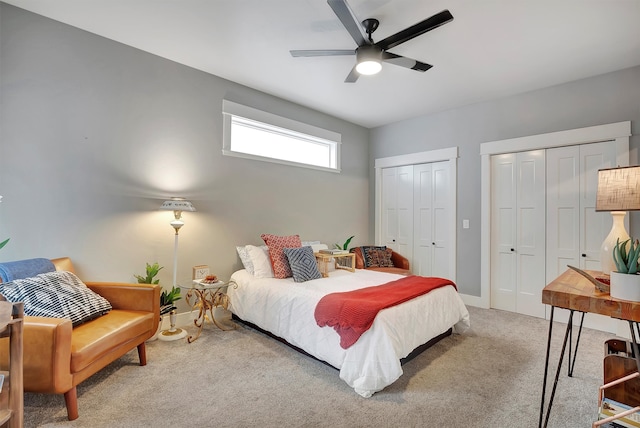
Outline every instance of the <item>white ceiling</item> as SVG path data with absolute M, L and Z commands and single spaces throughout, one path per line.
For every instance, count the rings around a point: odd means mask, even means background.
M 447 8 L 455 16 L 452 22 L 396 47 L 390 51 L 432 64 L 433 68 L 424 74 L 385 63 L 379 75 L 362 77 L 354 84 L 343 83 L 354 64 L 355 56 L 291 58 L 289 49 L 355 49 L 355 43 L 324 0 L 3 0 L 8 3 L 137 48 L 367 127 L 374 127 L 409 118 L 640 65 L 640 0 L 348 0 L 359 20 L 372 17 L 380 20 L 380 26 L 374 34 L 374 41 L 380 40 Z

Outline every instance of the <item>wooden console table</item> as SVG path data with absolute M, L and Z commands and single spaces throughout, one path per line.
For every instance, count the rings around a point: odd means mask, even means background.
M 618 319 L 628 321 L 631 333 L 632 344 L 637 366 L 640 367 L 640 355 L 638 351 L 638 337 L 640 337 L 640 329 L 638 325 L 640 321 L 640 302 L 635 302 L 620 300 L 613 298 L 607 293 L 598 291 L 591 282 L 573 270 L 569 269 L 542 289 L 542 303 L 551 306 L 542 395 L 540 410 L 539 427 L 547 427 L 550 413 L 554 398 L 567 343 L 569 343 L 568 377 L 572 375 L 585 313 L 593 313 L 612 317 Z M 545 416 L 545 396 L 547 380 L 554 311 L 556 307 L 570 310 L 569 317 L 555 377 Z M 583 314 L 580 324 L 572 360 L 572 343 L 573 315 L 577 311 Z M 591 275 L 595 277 L 603 274 L 601 272 L 587 271 Z

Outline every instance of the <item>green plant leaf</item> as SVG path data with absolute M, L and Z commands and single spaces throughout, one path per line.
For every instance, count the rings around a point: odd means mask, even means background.
M 157 261 L 152 265 L 146 262 L 146 276 L 142 277 L 144 276 L 134 274 L 134 276 L 138 281 L 138 283 L 154 284 L 158 284 L 159 280 L 154 281 L 154 277 L 156 276 L 163 267 L 159 265 Z
M 354 235 L 350 237 L 345 241 L 343 248 L 343 250 L 348 250 L 348 247 L 351 241 L 354 237 L 356 235 Z
M 638 274 L 638 261 L 640 257 L 640 241 L 638 240 L 628 239 L 621 243 L 618 238 L 612 253 L 614 262 L 616 266 L 617 272 L 627 274 Z
M 7 238 L 7 239 L 1 242 L 0 243 L 0 249 L 4 247 L 8 242 L 10 239 L 11 238 Z
M 160 297 L 160 306 L 169 305 L 173 304 L 176 301 L 181 299 L 180 291 L 180 287 L 171 287 L 173 288 L 169 291 L 163 290 Z

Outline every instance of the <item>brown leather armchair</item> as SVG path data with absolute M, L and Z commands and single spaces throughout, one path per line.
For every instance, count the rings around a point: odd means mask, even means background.
M 410 264 L 408 259 L 392 250 L 391 259 L 395 267 L 370 267 L 366 268 L 366 269 L 386 272 L 399 274 L 404 275 L 411 275 Z M 365 269 L 364 257 L 363 257 L 361 247 L 356 247 L 350 250 L 355 253 L 355 264 L 356 269 Z
M 73 328 L 70 319 L 25 316 L 23 333 L 24 377 L 24 390 L 28 392 L 64 394 L 69 421 L 78 418 L 78 410 L 76 386 L 89 377 L 136 347 L 141 367 L 146 364 L 146 354 L 145 341 L 153 336 L 158 328 L 159 320 L 160 285 L 95 282 L 85 282 L 88 287 L 108 300 L 113 308 L 109 313 Z M 74 271 L 70 258 L 52 259 L 58 271 Z M 0 346 L 0 360 L 5 368 L 8 360 L 6 346 Z

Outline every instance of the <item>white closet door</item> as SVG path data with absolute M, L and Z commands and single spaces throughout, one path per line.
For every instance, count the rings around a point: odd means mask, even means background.
M 516 307 L 518 313 L 545 318 L 545 307 L 542 303 L 542 290 L 546 284 L 545 269 L 546 231 L 546 218 L 545 191 L 546 187 L 545 154 L 544 150 L 517 153 L 517 238 L 516 254 L 517 262 L 517 296 Z
M 385 245 L 394 249 L 398 234 L 397 196 L 398 179 L 397 178 L 397 168 L 386 168 L 382 170 L 382 177 L 381 181 L 382 189 L 382 208 L 381 219 L 382 241 Z
M 454 220 L 451 216 L 450 201 L 451 203 L 450 165 L 448 161 L 426 164 L 414 165 L 414 244 L 412 266 L 412 272 L 417 275 L 449 278 L 453 277 L 452 266 L 450 259 L 450 249 L 453 233 L 452 228 Z
M 389 247 L 411 260 L 413 243 L 413 166 L 402 166 L 404 167 L 385 168 L 382 172 L 382 202 L 383 206 L 382 215 L 382 242 Z
M 547 199 L 549 224 L 547 230 L 547 283 L 558 277 L 570 265 L 591 270 L 600 270 L 600 247 L 611 227 L 611 216 L 607 213 L 595 212 L 595 205 L 598 169 L 615 166 L 616 156 L 615 142 L 606 142 L 547 149 Z
M 584 268 L 586 256 L 581 251 L 580 229 L 581 231 L 580 184 L 581 177 L 580 170 L 580 146 L 570 146 L 550 149 L 547 150 L 547 210 L 548 214 L 547 237 L 547 244 L 546 283 L 551 282 L 567 269 L 567 265 Z
M 413 166 L 397 167 L 398 172 L 397 177 L 398 181 L 397 194 L 398 230 L 395 246 L 394 250 L 411 260 L 413 256 L 412 252 L 413 248 L 413 177 Z
M 609 213 L 595 211 L 595 206 L 598 175 L 598 169 L 616 167 L 616 142 L 606 142 L 580 145 L 581 175 L 581 187 L 580 191 L 582 216 L 580 225 L 581 231 L 581 251 L 585 256 L 584 268 L 594 270 L 601 270 L 600 255 L 600 248 L 612 225 L 612 219 Z
M 450 240 L 453 235 L 452 227 L 455 221 L 451 216 L 450 201 L 452 195 L 450 181 L 450 166 L 449 162 L 440 162 L 432 164 L 432 204 L 433 220 L 431 225 L 433 241 L 432 276 L 447 278 L 452 278 L 450 254 L 451 244 Z
M 491 232 L 491 307 L 541 317 L 545 317 L 545 309 L 541 302 L 541 292 L 545 285 L 545 155 L 544 150 L 533 151 L 492 156 L 491 161 Z
M 491 156 L 491 304 L 493 308 L 515 312 L 517 287 L 516 262 L 515 250 L 516 246 L 516 153 Z
M 432 224 L 433 220 L 432 200 L 433 198 L 432 185 L 433 180 L 432 177 L 433 173 L 431 164 L 423 164 L 414 166 L 414 244 L 413 259 L 411 262 L 412 273 L 417 275 L 426 276 L 432 276 L 433 246 L 434 241 Z
M 548 216 L 547 239 L 547 283 L 551 282 L 567 269 L 567 265 L 577 266 L 583 269 L 600 271 L 599 253 L 602 242 L 609 232 L 612 221 L 609 213 L 595 212 L 595 205 L 598 169 L 616 166 L 616 142 L 604 142 L 549 149 L 547 151 L 547 194 Z M 611 318 L 592 314 L 586 314 L 583 326 L 616 333 L 618 323 Z M 568 311 L 557 311 L 555 317 L 557 321 L 568 322 Z M 574 319 L 574 323 L 578 324 L 580 319 Z M 545 317 L 551 315 L 549 310 Z

